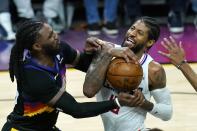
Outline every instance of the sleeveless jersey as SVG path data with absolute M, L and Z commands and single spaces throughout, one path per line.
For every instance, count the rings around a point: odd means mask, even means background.
M 146 117 L 147 111 L 144 110 L 138 107 L 125 107 L 125 106 L 120 108 L 114 109 L 108 112 L 101 115 L 102 120 L 104 125 L 105 131 L 143 131 L 147 130 L 145 128 L 144 121 Z M 150 100 L 151 96 L 148 85 L 148 67 L 149 63 L 153 60 L 151 56 L 146 53 L 144 53 L 140 60 L 140 63 L 143 69 L 143 77 L 141 82 L 139 86 L 142 90 L 142 92 L 147 100 Z M 103 86 L 100 91 L 96 94 L 97 101 L 102 101 L 111 99 L 115 99 L 115 98 L 117 95 L 117 91 L 106 82 L 105 82 Z

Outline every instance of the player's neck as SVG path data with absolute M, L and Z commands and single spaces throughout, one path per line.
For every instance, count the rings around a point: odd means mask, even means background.
M 54 61 L 53 57 L 46 55 L 38 55 L 34 58 L 37 59 L 38 64 L 42 65 L 47 66 L 53 67 L 54 65 Z
M 144 53 L 144 51 L 142 50 L 140 51 L 136 53 L 135 53 L 139 60 L 140 60 L 140 59 Z

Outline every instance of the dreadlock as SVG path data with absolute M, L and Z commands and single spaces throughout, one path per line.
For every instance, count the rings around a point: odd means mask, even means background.
M 23 54 L 25 49 L 30 50 L 31 52 L 33 44 L 37 41 L 40 36 L 39 33 L 40 30 L 43 26 L 43 22 L 33 20 L 29 19 L 19 23 L 17 28 L 16 37 L 16 42 L 11 51 L 9 67 L 9 70 L 11 81 L 14 82 L 14 77 L 16 78 L 17 82 L 18 82 L 22 83 L 24 79 L 23 72 Z

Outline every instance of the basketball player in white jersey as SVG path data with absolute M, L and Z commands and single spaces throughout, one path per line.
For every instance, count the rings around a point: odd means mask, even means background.
M 165 121 L 170 120 L 172 116 L 172 105 L 171 100 L 170 93 L 166 86 L 166 75 L 164 70 L 162 66 L 154 60 L 148 53 L 148 51 L 157 40 L 160 33 L 160 29 L 158 24 L 153 18 L 149 17 L 141 17 L 130 27 L 125 36 L 124 40 L 122 44 L 123 47 L 129 47 L 135 54 L 138 58 L 141 65 L 143 69 L 143 78 L 139 87 L 135 90 L 131 92 L 133 95 L 133 100 L 129 103 L 131 103 L 130 107 L 122 107 L 119 104 L 119 108 L 110 111 L 101 115 L 104 126 L 105 131 L 147 131 L 148 129 L 146 128 L 144 123 L 146 118 L 146 114 L 149 113 L 156 117 L 161 119 Z M 111 84 L 107 82 L 105 76 L 108 65 L 112 57 L 103 56 L 102 53 L 98 53 L 90 66 L 88 71 L 86 75 L 86 80 L 84 84 L 84 94 L 88 97 L 92 97 L 96 95 L 97 100 L 100 101 L 112 99 L 115 99 L 119 92 L 109 85 Z M 149 101 L 153 95 L 154 101 Z M 101 41 L 106 44 L 108 42 Z

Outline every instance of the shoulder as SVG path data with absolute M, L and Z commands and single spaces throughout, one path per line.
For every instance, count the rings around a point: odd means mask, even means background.
M 55 81 L 53 77 L 53 75 L 52 75 L 46 71 L 40 69 L 28 68 L 29 69 L 25 69 L 24 72 L 26 84 L 28 86 L 29 90 L 30 88 L 34 90 L 44 90 L 49 87 L 53 85 L 54 85 Z
M 152 60 L 149 64 L 148 70 L 149 74 L 149 86 L 150 90 L 152 90 L 160 88 L 164 88 L 166 85 L 166 76 L 165 71 L 162 65 L 157 62 L 153 61 Z
M 26 69 L 24 73 L 25 77 L 25 84 L 23 90 L 27 95 L 38 100 L 40 100 L 44 102 L 47 102 L 51 100 L 59 90 L 61 88 L 57 87 L 57 86 L 56 82 L 53 76 L 48 72 L 43 70 L 31 69 Z
M 164 70 L 161 64 L 155 61 L 151 61 L 149 64 L 148 71 L 149 69 L 149 73 L 157 73 L 162 70 Z

